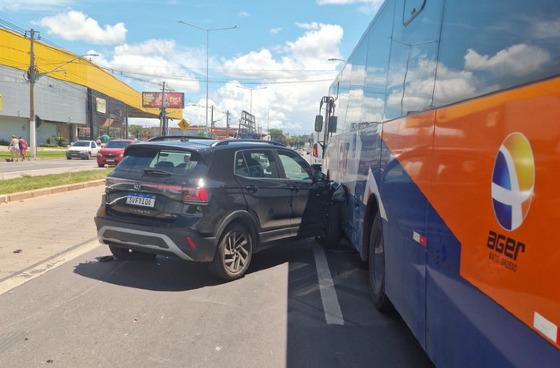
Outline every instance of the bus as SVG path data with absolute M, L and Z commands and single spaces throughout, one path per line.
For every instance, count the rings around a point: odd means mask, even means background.
M 560 2 L 556 0 L 385 0 L 328 91 L 336 104 L 337 132 L 329 140 L 322 168 L 332 180 L 342 183 L 347 194 L 342 209 L 343 233 L 369 267 L 370 292 L 376 307 L 381 310 L 396 309 L 437 367 L 560 367 L 560 182 L 560 120 Z

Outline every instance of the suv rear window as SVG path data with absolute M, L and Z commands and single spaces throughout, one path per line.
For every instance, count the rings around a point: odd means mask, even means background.
M 109 141 L 111 142 L 107 143 L 106 148 L 126 148 L 129 144 L 129 142 L 127 141 Z
M 132 177 L 138 178 L 146 175 L 146 170 L 151 170 L 168 173 L 173 176 L 188 177 L 200 177 L 207 174 L 208 168 L 206 164 L 199 153 L 192 151 L 145 147 L 140 147 L 128 151 L 121 163 L 116 167 L 114 173 L 116 176 L 129 178 Z

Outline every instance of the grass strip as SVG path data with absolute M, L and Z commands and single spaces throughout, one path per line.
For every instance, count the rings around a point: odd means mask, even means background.
M 58 150 L 38 150 L 37 153 L 37 158 L 66 158 L 66 150 L 60 149 L 56 149 Z M 0 150 L 0 160 L 3 161 L 6 159 L 10 159 L 12 154 L 8 151 Z M 28 155 L 29 157 L 30 153 L 28 150 Z
M 112 168 L 102 168 L 93 170 L 75 172 L 71 172 L 59 174 L 52 174 L 41 176 L 26 176 L 19 178 L 0 180 L 0 194 L 7 194 L 45 188 L 94 180 L 103 179 L 111 172 Z

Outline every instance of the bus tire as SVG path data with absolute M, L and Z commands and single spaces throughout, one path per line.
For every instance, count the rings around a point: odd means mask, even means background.
M 385 292 L 385 278 L 386 274 L 385 265 L 385 259 L 383 233 L 382 221 L 380 215 L 377 213 L 372 223 L 369 241 L 368 261 L 369 275 L 368 274 L 370 294 L 375 307 L 380 311 L 384 313 L 392 311 L 393 307 Z

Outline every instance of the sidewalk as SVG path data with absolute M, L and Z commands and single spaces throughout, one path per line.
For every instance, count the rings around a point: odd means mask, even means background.
M 95 240 L 96 236 L 96 230 L 93 218 L 99 206 L 104 188 L 101 186 L 41 197 L 28 201 L 3 204 L 0 208 L 0 231 L 3 235 L 0 239 L 0 280 L 4 279 L 31 266 L 70 249 Z
M 91 170 L 98 168 L 96 160 L 77 160 L 55 159 L 41 159 L 41 160 L 18 162 L 0 162 L 0 180 L 11 179 L 26 176 L 35 176 L 53 174 L 58 174 L 67 172 L 71 172 Z

